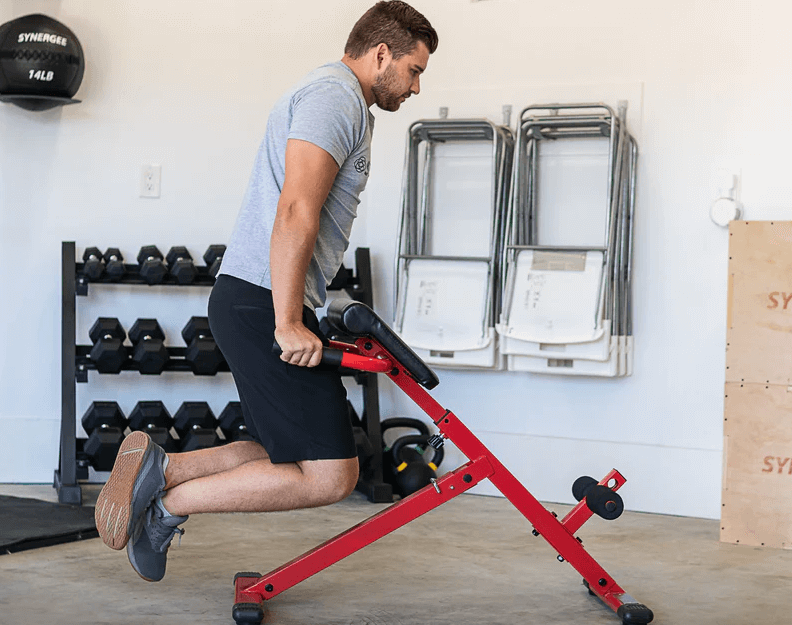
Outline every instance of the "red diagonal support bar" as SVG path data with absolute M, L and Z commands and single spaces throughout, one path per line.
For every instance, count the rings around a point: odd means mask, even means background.
M 393 531 L 464 492 L 491 475 L 492 469 L 487 459 L 480 457 L 445 475 L 436 482 L 436 486 L 430 485 L 403 499 L 375 515 L 266 575 L 254 584 L 244 588 L 245 598 L 238 598 L 237 602 L 249 601 L 249 596 L 259 596 L 262 600 L 267 600 Z
M 615 611 L 622 605 L 625 592 L 585 549 L 569 530 L 531 494 L 480 440 L 451 412 L 445 409 L 402 368 L 388 373 L 389 377 L 431 417 L 443 435 L 453 442 L 462 453 L 469 458 L 487 457 L 494 472 L 488 478 L 508 500 L 515 506 L 558 553 L 578 571 L 605 603 Z M 371 355 L 388 354 L 376 345 Z

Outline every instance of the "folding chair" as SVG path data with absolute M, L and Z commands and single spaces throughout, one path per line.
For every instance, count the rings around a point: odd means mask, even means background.
M 518 128 L 502 264 L 506 267 L 501 284 L 503 307 L 497 330 L 501 337 L 500 347 L 511 370 L 573 375 L 618 376 L 631 374 L 632 346 L 629 297 L 631 284 L 632 227 L 637 147 L 622 119 L 604 104 L 554 104 L 528 107 L 522 112 Z
M 458 368 L 500 368 L 494 328 L 499 309 L 499 279 L 504 208 L 508 197 L 513 141 L 510 129 L 482 119 L 420 120 L 411 125 L 408 135 L 402 195 L 401 223 L 397 243 L 395 277 L 395 329 L 425 361 L 438 366 Z
M 355 344 L 331 342 L 330 349 L 324 349 L 323 362 L 352 369 L 382 373 L 387 376 L 425 411 L 440 431 L 428 441 L 435 448 L 441 448 L 446 440 L 452 441 L 469 460 L 457 469 L 447 473 L 427 486 L 286 564 L 263 576 L 258 573 L 238 573 L 235 577 L 235 603 L 232 614 L 238 625 L 261 623 L 264 617 L 265 603 L 300 582 L 455 497 L 469 490 L 484 479 L 489 479 L 533 526 L 533 535 L 543 537 L 558 553 L 558 561 L 568 561 L 582 577 L 584 585 L 614 611 L 624 624 L 644 625 L 653 621 L 652 611 L 629 595 L 597 562 L 586 550 L 575 534 L 594 513 L 612 521 L 623 512 L 623 503 L 617 491 L 626 480 L 615 468 L 599 482 L 585 475 L 573 483 L 573 494 L 579 503 L 561 520 L 539 503 L 462 422 L 454 413 L 438 404 L 427 391 L 440 384 L 437 376 L 369 307 L 351 300 L 336 300 L 328 307 L 328 320 L 342 333 L 356 338 Z

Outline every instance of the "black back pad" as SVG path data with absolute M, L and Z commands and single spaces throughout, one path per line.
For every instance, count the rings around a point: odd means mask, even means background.
M 412 376 L 418 382 L 427 389 L 432 389 L 440 383 L 436 375 L 392 330 L 372 309 L 360 302 L 349 299 L 336 299 L 328 306 L 327 315 L 328 321 L 341 332 L 357 337 L 371 337 L 377 340 Z

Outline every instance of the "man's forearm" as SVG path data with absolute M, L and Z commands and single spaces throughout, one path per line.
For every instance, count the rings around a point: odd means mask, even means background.
M 313 253 L 319 226 L 318 210 L 281 199 L 273 228 L 270 247 L 270 262 L 273 300 L 277 327 L 301 322 L 304 297 L 306 272 Z

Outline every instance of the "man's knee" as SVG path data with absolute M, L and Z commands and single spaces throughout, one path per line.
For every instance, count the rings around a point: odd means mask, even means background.
M 354 491 L 358 478 L 358 460 L 356 458 L 351 460 L 339 461 L 339 465 L 332 471 L 328 477 L 325 487 L 324 497 L 327 505 L 338 502 L 346 498 Z
M 310 473 L 314 487 L 315 505 L 329 505 L 342 500 L 349 496 L 354 489 L 358 479 L 358 458 L 353 459 L 312 461 L 304 463 L 302 471 Z

